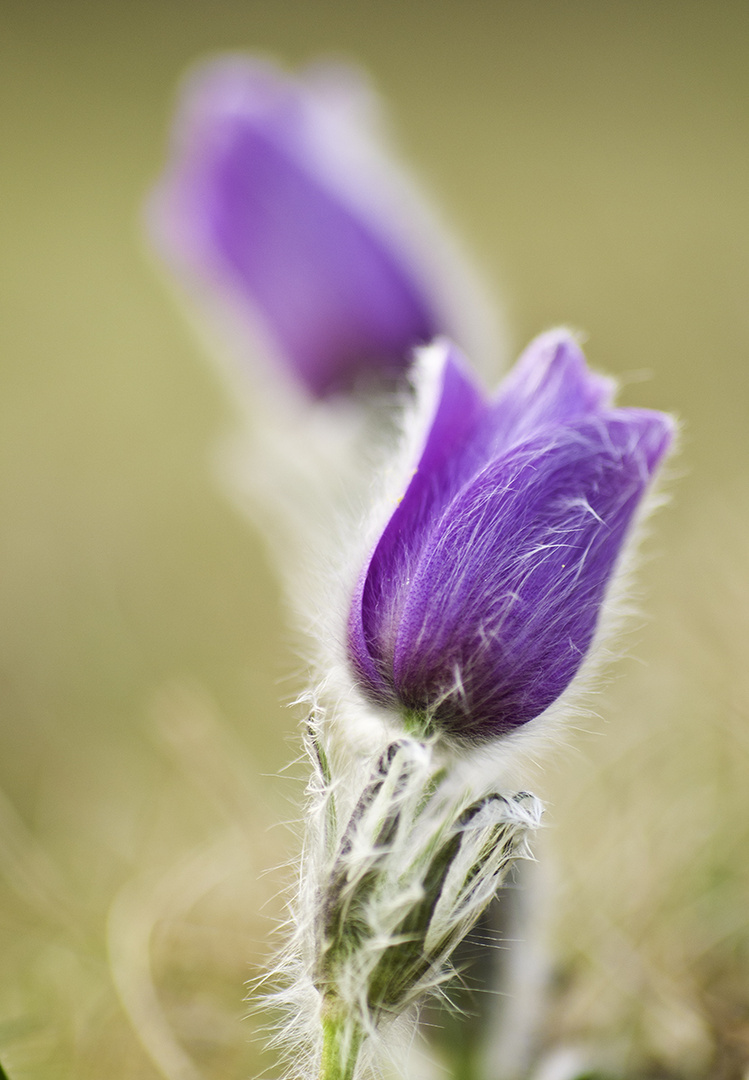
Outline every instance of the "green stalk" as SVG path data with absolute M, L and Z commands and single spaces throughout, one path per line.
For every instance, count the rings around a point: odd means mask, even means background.
M 323 1018 L 323 1044 L 319 1080 L 353 1080 L 359 1053 L 364 1040 L 364 1033 L 358 1023 L 351 1018 Z

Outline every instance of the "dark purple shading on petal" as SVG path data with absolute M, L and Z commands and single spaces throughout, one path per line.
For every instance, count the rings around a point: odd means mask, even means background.
M 305 107 L 304 90 L 273 72 L 235 63 L 206 72 L 203 86 L 193 90 L 176 159 L 155 197 L 156 229 L 178 259 L 192 262 L 188 268 L 214 288 L 224 289 L 261 320 L 294 373 L 315 396 L 323 396 L 378 376 L 406 369 L 414 346 L 428 341 L 444 329 L 411 269 L 374 226 L 324 183 L 314 168 L 315 113 Z
M 578 670 L 591 644 L 604 595 L 633 515 L 654 470 L 670 444 L 671 426 L 663 415 L 630 409 L 611 411 L 522 444 L 489 465 L 453 500 L 435 529 L 410 584 L 399 627 L 392 672 L 394 695 L 402 707 L 429 716 L 434 726 L 461 740 L 501 735 L 538 716 L 564 691 Z

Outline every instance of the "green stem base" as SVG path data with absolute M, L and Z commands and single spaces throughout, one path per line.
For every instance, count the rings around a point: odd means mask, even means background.
M 359 1025 L 351 1019 L 340 1019 L 325 1018 L 323 1022 L 323 1044 L 319 1076 L 319 1080 L 353 1080 L 360 1050 L 364 1040 L 364 1033 Z

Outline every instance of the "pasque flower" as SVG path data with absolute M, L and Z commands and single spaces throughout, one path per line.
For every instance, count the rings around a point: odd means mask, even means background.
M 567 688 L 591 649 L 604 600 L 635 513 L 672 439 L 672 420 L 659 412 L 612 406 L 613 382 L 590 371 L 576 342 L 564 331 L 553 331 L 534 340 L 494 397 L 486 397 L 455 347 L 440 342 L 429 351 L 436 381 L 435 402 L 415 470 L 360 576 L 351 607 L 348 634 L 349 656 L 359 682 L 369 700 L 400 712 L 415 730 L 442 732 L 460 740 L 479 740 L 508 733 L 542 714 Z
M 240 325 L 240 338 L 249 330 L 317 398 L 407 369 L 414 346 L 428 342 L 438 333 L 457 332 L 435 274 L 440 238 L 413 227 L 423 209 L 373 134 L 364 104 L 364 86 L 352 70 L 320 67 L 295 80 L 268 62 L 231 56 L 204 67 L 187 84 L 175 127 L 171 159 L 149 202 L 149 229 L 160 253 L 190 286 L 197 300 L 230 313 Z

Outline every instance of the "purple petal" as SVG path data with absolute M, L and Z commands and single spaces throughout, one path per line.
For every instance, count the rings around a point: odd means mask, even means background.
M 459 351 L 445 344 L 439 373 L 435 405 L 422 452 L 406 491 L 393 513 L 358 583 L 352 605 L 349 626 L 349 648 L 356 669 L 376 700 L 391 694 L 382 674 L 392 660 L 396 629 L 404 594 L 426 538 L 427 531 L 449 501 L 466 480 L 475 462 L 465 451 L 469 436 L 487 407 L 483 392 Z
M 314 396 L 323 396 L 380 374 L 406 368 L 413 346 L 430 340 L 443 328 L 412 267 L 371 216 L 362 213 L 353 188 L 349 199 L 340 185 L 329 184 L 331 139 L 328 124 L 341 124 L 338 146 L 347 139 L 345 111 L 313 95 L 269 66 L 234 61 L 216 64 L 195 83 L 184 107 L 174 158 L 152 201 L 152 223 L 167 256 L 243 311 L 251 322 L 258 316 L 277 350 Z M 348 173 L 344 183 L 356 182 Z
M 671 426 L 661 414 L 619 409 L 557 431 L 556 437 L 531 440 L 486 467 L 451 503 L 434 531 L 411 582 L 401 616 L 393 662 L 391 692 L 401 706 L 428 716 L 436 727 L 462 739 L 502 734 L 536 717 L 558 697 L 576 673 L 591 644 L 604 594 L 634 513 L 653 472 L 670 444 Z
M 494 452 L 519 440 L 529 438 L 548 425 L 567 423 L 599 411 L 610 405 L 615 388 L 615 381 L 589 370 L 584 354 L 572 335 L 563 329 L 555 329 L 539 336 L 528 346 L 501 385 L 483 429 L 476 438 L 484 439 Z

